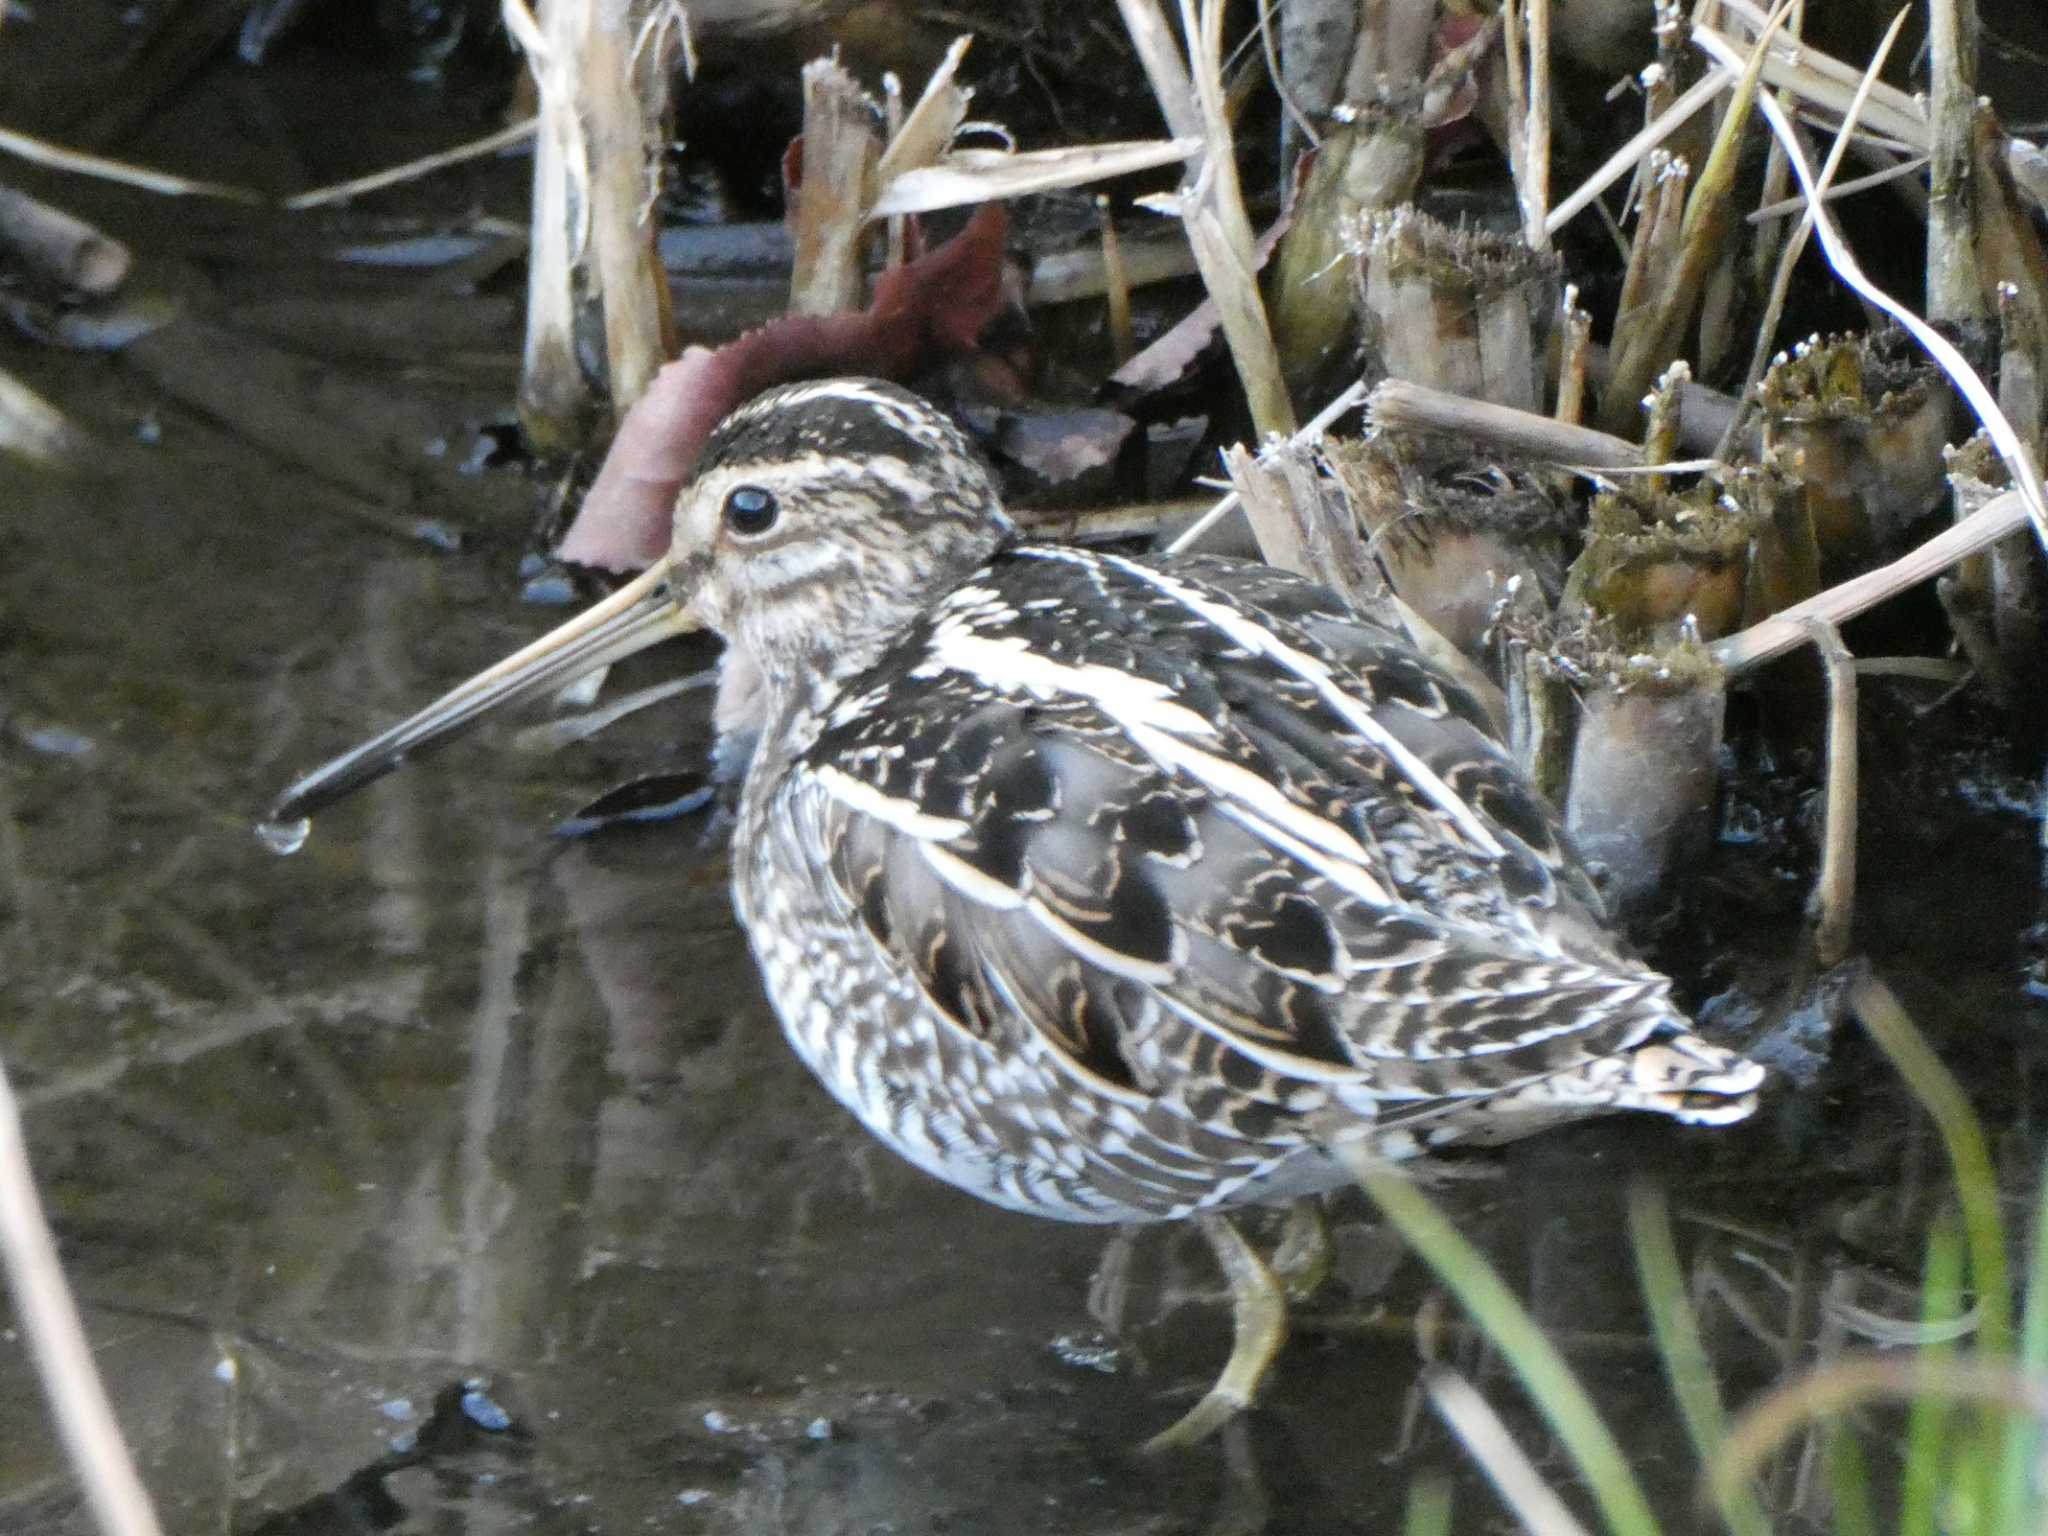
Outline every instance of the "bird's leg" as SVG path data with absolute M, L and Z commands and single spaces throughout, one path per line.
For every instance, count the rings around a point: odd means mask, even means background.
M 1314 1297 L 1331 1274 L 1334 1253 L 1321 1202 L 1313 1196 L 1300 1198 L 1291 1204 L 1270 1266 L 1284 1287 L 1288 1301 L 1302 1302 Z
M 1286 1337 L 1286 1294 L 1274 1274 L 1226 1217 L 1211 1212 L 1197 1218 L 1232 1291 L 1234 1346 L 1215 1384 L 1187 1414 L 1143 1445 L 1144 1452 L 1153 1453 L 1195 1445 L 1247 1408 Z
M 1105 1246 L 1100 1260 L 1090 1279 L 1087 1295 L 1087 1311 L 1106 1337 L 1118 1340 L 1123 1338 L 1137 1230 L 1134 1224 L 1125 1224 L 1118 1227 Z

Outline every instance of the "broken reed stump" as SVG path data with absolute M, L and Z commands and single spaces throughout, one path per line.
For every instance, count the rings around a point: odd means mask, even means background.
M 862 308 L 865 296 L 864 235 L 877 192 L 876 175 L 882 152 L 879 108 L 836 58 L 814 60 L 803 68 L 803 129 L 794 194 L 795 255 L 789 308 L 793 314 L 828 315 Z
M 2015 728 L 2035 742 L 2045 733 L 2039 709 L 2044 667 L 2048 667 L 2048 576 L 2031 529 L 2004 537 L 1982 553 L 1960 562 L 1951 573 L 1937 580 L 1936 591 L 1961 648 Z M 2011 474 L 1986 435 L 1981 432 L 1950 454 L 1949 475 L 1958 523 L 2011 488 Z
M 526 340 L 519 399 L 521 426 L 542 453 L 566 453 L 586 446 L 604 415 L 578 346 L 579 320 L 585 311 L 602 318 L 607 380 L 615 417 L 630 407 L 674 351 L 667 284 L 657 249 L 659 170 L 668 134 L 669 84 L 684 36 L 650 0 L 541 0 L 538 27 L 523 5 L 508 5 L 506 17 L 527 53 L 540 95 L 535 159 Z
M 1621 654 L 1598 646 L 1594 664 L 1581 673 L 1579 718 L 1564 809 L 1566 830 L 1602 887 L 1611 909 L 1625 923 L 1640 923 L 1667 903 L 1674 876 L 1702 858 L 1711 836 L 1726 702 L 1725 676 L 1702 648 L 1688 640 L 1658 653 Z
M 1573 512 L 1536 470 L 1500 460 L 1475 461 L 1468 446 L 1440 438 L 1383 431 L 1366 440 L 1331 443 L 1327 454 L 1396 593 L 1461 652 L 1483 663 L 1488 657 L 1487 636 L 1499 604 L 1520 587 L 1540 595 L 1547 611 L 1564 583 L 1566 534 Z
M 1360 217 L 1408 203 L 1420 182 L 1427 144 L 1418 112 L 1375 103 L 1349 112 L 1344 120 L 1330 124 L 1295 197 L 1290 224 L 1278 243 L 1266 288 L 1283 375 L 1298 405 L 1325 392 L 1325 372 L 1350 358 L 1356 329 L 1350 255 L 1356 251 Z
M 1539 412 L 1545 407 L 1549 331 L 1561 308 L 1560 266 L 1554 254 L 1531 251 L 1518 237 L 1450 227 L 1408 206 L 1368 216 L 1360 225 L 1355 250 L 1356 294 L 1362 331 L 1379 372 L 1478 400 Z
M 1675 877 L 1695 861 L 1710 838 L 1725 707 L 1725 678 L 1704 643 L 1741 628 L 1751 599 L 1752 552 L 1761 541 L 1756 493 L 1706 480 L 1682 492 L 1634 482 L 1594 498 L 1585 546 L 1567 576 L 1555 614 L 1510 607 L 1497 624 L 1511 717 L 1511 745 L 1538 787 L 1553 797 L 1583 855 L 1602 875 L 1610 902 L 1624 922 L 1639 923 L 1667 904 Z
M 1910 526 L 1936 508 L 1946 492 L 1945 451 L 1955 413 L 1952 392 L 1939 370 L 1907 351 L 1902 338 L 1890 333 L 1876 337 L 1812 338 L 1774 360 L 1759 391 L 1766 460 L 1804 487 L 1825 579 L 1836 581 L 1887 556 Z
M 39 280 L 71 293 L 102 298 L 120 287 L 133 262 L 128 247 L 75 216 L 10 187 L 0 186 L 0 250 Z

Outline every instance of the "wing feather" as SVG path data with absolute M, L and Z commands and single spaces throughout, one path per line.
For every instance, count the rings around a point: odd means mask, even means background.
M 1361 1101 L 1414 1103 L 1504 1092 L 1639 1042 L 1670 1015 L 1661 978 L 1616 957 L 1600 927 L 1597 900 L 1565 855 L 1555 819 L 1520 782 L 1468 696 L 1417 658 L 1398 635 L 1310 584 L 1267 569 L 1197 564 L 1173 569 L 1049 548 L 1000 560 L 960 604 L 944 604 L 880 666 L 866 706 L 837 715 L 801 765 L 827 797 L 832 878 L 849 910 L 954 1026 L 981 1039 L 1024 1028 L 1107 1092 L 1168 1098 L 1197 1120 L 1281 1111 L 1309 1084 Z

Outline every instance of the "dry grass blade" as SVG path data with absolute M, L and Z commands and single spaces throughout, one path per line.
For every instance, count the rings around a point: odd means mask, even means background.
M 1077 186 L 1187 160 L 1203 150 L 1200 138 L 1114 142 L 1035 151 L 957 150 L 931 165 L 900 172 L 888 181 L 870 213 L 874 216 L 919 213 Z
M 540 121 L 536 116 L 508 126 L 490 135 L 371 174 L 295 195 L 282 205 L 292 212 L 344 202 L 358 195 L 417 179 L 452 165 L 491 155 L 534 137 Z
M 1765 1457 L 1801 1426 L 1872 1402 L 1929 1399 L 1987 1404 L 2043 1418 L 2048 1416 L 2048 1383 L 2009 1365 L 1967 1360 L 1928 1361 L 1921 1358 L 1852 1358 L 1805 1375 L 1769 1393 L 1740 1417 L 1707 1474 L 1710 1488 L 1719 1491 L 1738 1489 L 1757 1473 Z
M 160 1527 L 105 1394 L 33 1182 L 16 1101 L 4 1070 L 0 1067 L 0 1253 L 14 1294 L 16 1311 L 63 1442 L 103 1536 L 159 1536 Z
M 964 35 L 955 39 L 928 81 L 916 104 L 892 130 L 877 167 L 877 183 L 886 189 L 892 180 L 906 171 L 931 165 L 944 154 L 962 125 L 972 92 L 956 83 L 957 71 L 973 40 Z
M 1555 235 L 1613 183 L 1632 171 L 1653 151 L 1731 84 L 1735 77 L 1724 69 L 1711 69 L 1651 123 L 1626 142 L 1578 188 L 1548 213 L 1543 223 L 1547 235 Z
M 1825 201 L 1860 117 L 1910 10 L 1902 8 L 1893 20 L 1865 72 L 1824 163 L 1811 199 L 1801 199 L 1802 219 L 1781 253 L 1764 315 L 1758 326 L 1757 337 L 1741 397 L 1748 402 L 1767 368 L 1772 344 L 1798 258 L 1803 254 L 1814 227 L 1813 203 Z M 1745 412 L 1739 410 L 1731 421 L 1720 450 L 1725 458 L 1731 451 L 1733 440 L 1742 427 Z
M 2031 455 L 1985 383 L 1956 348 L 1917 315 L 1875 285 L 1862 270 L 1819 195 L 1817 179 L 1791 123 L 1767 92 L 1757 98 L 1808 196 L 1815 227 L 1833 269 L 1856 293 L 1898 321 L 1945 371 L 1967 401 L 2010 470 L 2039 539 L 2048 550 L 2048 490 Z M 1695 42 L 1724 65 L 1730 65 L 1733 55 L 1704 28 L 1694 30 Z

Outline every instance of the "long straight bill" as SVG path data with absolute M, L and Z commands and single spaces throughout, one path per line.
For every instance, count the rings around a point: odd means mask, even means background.
M 417 756 L 455 737 L 492 710 L 560 688 L 591 671 L 649 647 L 663 639 L 701 627 L 692 614 L 677 604 L 670 589 L 668 563 L 665 559 L 607 599 L 460 685 L 407 719 L 303 776 L 284 791 L 269 811 L 269 823 L 278 826 L 301 822 Z

